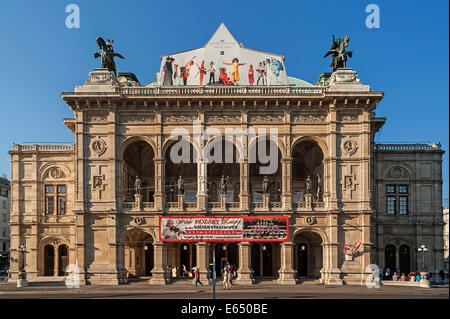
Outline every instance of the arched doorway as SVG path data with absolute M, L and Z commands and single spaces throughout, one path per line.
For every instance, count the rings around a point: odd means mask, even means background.
M 127 202 L 135 202 L 134 193 L 134 186 L 137 175 L 141 181 L 141 193 L 143 202 L 154 202 L 154 189 L 155 177 L 154 152 L 152 147 L 146 141 L 136 141 L 126 147 L 123 154 L 122 167 L 122 181 L 123 199 Z
M 181 176 L 184 182 L 184 202 L 196 202 L 197 188 L 197 154 L 196 150 L 191 143 L 186 140 L 177 140 L 179 141 L 174 141 L 170 144 L 165 152 L 165 187 L 164 189 L 167 202 L 177 202 L 178 189 L 177 182 L 180 176 Z
M 279 264 L 276 259 L 279 254 L 279 247 L 274 244 L 266 242 L 256 243 L 252 244 L 251 249 L 251 267 L 253 271 L 253 277 L 259 277 L 262 279 L 265 277 L 276 277 Z
M 54 270 L 54 261 L 55 255 L 54 246 L 52 245 L 46 245 L 44 248 L 44 276 L 53 276 L 55 275 Z
M 61 245 L 58 249 L 59 256 L 58 267 L 58 276 L 64 276 L 66 273 L 66 268 L 68 264 L 68 247 L 65 245 Z
M 130 277 L 149 276 L 154 265 L 153 237 L 149 234 L 141 230 L 134 230 L 126 233 L 124 240 L 124 257 L 125 267 Z
M 253 276 L 256 277 L 260 277 L 261 275 L 260 253 L 260 245 L 256 243 L 255 243 L 251 245 L 251 268 L 253 271 Z
M 389 268 L 392 274 L 397 269 L 396 266 L 396 249 L 394 245 L 387 245 L 385 248 L 385 268 Z M 384 274 L 386 272 L 383 272 L 383 276 Z
M 324 179 L 323 162 L 324 157 L 321 147 L 314 141 L 307 140 L 299 142 L 295 145 L 292 151 L 293 162 L 292 163 L 292 180 L 293 202 L 303 202 L 306 194 L 306 181 L 309 175 L 312 183 L 312 188 L 311 192 L 313 196 L 314 201 L 319 202 L 323 201 L 323 193 L 324 187 L 323 183 Z
M 298 268 L 297 266 L 298 277 L 306 277 L 308 274 L 308 263 L 307 246 L 305 243 L 301 243 L 297 245 L 298 261 Z
M 144 270 L 145 276 L 152 276 L 151 271 L 154 267 L 154 251 L 153 244 L 149 243 L 148 243 L 144 246 L 145 254 L 145 266 L 144 264 L 145 272 Z
M 322 240 L 321 236 L 314 232 L 310 231 L 302 231 L 296 235 L 294 239 L 294 266 L 297 271 L 297 276 L 300 277 L 321 278 L 321 270 L 323 266 L 323 253 Z
M 410 247 L 407 245 L 401 245 L 399 248 L 399 256 L 400 270 L 400 274 L 405 273 L 406 276 L 410 271 L 411 270 L 410 263 Z

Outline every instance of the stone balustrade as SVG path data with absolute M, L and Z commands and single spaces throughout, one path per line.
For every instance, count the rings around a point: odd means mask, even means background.
M 75 144 L 13 144 L 12 149 L 14 151 L 39 151 L 43 152 L 68 151 L 74 151 L 75 149 Z
M 441 150 L 441 144 L 439 143 L 430 143 L 418 144 L 420 143 L 412 144 L 397 144 L 391 143 L 393 144 L 376 144 L 375 146 L 375 150 L 378 151 L 403 151 L 407 152 L 414 151 L 432 151 Z
M 280 86 L 173 86 L 169 87 L 120 87 L 120 93 L 124 95 L 159 95 L 163 96 L 168 95 L 182 96 L 209 95 L 265 95 L 273 96 L 280 95 L 313 95 L 322 94 L 326 91 L 326 87 L 302 87 Z

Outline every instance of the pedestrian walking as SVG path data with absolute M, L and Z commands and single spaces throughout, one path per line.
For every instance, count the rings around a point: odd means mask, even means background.
M 202 282 L 200 280 L 200 271 L 198 267 L 196 267 L 194 272 L 195 276 L 195 286 L 197 287 L 198 282 L 201 286 L 203 286 Z
M 187 277 L 187 270 L 185 265 L 183 263 L 182 268 L 182 277 L 185 278 Z

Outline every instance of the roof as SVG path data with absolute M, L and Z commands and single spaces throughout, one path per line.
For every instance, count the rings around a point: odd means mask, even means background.
M 7 186 L 9 189 L 10 185 L 10 181 L 7 178 L 3 177 L 0 176 L 0 185 Z
M 314 85 L 310 83 L 295 77 L 288 76 L 288 84 L 292 86 L 305 87 L 309 87 L 314 86 Z

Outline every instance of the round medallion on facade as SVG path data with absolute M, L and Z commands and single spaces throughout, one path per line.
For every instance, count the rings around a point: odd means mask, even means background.
M 351 156 L 351 155 L 355 154 L 358 148 L 358 145 L 355 139 L 349 138 L 343 141 L 342 148 L 344 153 Z
M 394 178 L 399 178 L 403 175 L 402 170 L 398 167 L 396 167 L 391 170 L 391 176 Z
M 60 168 L 56 167 L 52 168 L 49 172 L 50 177 L 56 179 L 57 179 L 61 178 L 63 174 Z
M 306 224 L 311 225 L 315 224 L 316 222 L 316 218 L 311 216 L 307 217 L 306 216 L 304 220 Z
M 137 225 L 141 225 L 145 224 L 145 218 L 143 217 L 136 217 L 134 220 L 134 221 Z
M 105 153 L 106 149 L 106 142 L 99 138 L 97 138 L 92 141 L 91 146 L 92 151 L 99 156 Z

